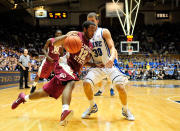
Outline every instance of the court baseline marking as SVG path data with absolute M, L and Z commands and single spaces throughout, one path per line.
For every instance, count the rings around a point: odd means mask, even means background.
M 180 103 L 176 102 L 170 98 L 179 97 L 180 97 L 180 96 L 172 96 L 165 99 L 167 100 L 174 103 L 179 104 L 180 104 Z

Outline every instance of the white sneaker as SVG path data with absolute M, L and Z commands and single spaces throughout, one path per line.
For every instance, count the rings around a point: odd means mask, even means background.
M 96 113 L 98 110 L 98 108 L 96 104 L 95 103 L 93 107 L 90 107 L 83 113 L 81 118 L 85 119 L 91 117 L 89 116 L 93 113 Z
M 122 107 L 122 115 L 126 117 L 126 119 L 130 121 L 134 121 L 135 119 L 135 118 L 131 112 L 127 109 L 127 111 L 125 111 Z

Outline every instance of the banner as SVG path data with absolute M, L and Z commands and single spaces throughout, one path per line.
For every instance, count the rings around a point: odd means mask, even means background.
M 0 85 L 14 84 L 19 83 L 20 77 L 20 72 L 18 71 L 13 71 L 15 72 L 11 71 L 0 71 Z M 36 73 L 38 72 L 29 72 L 28 78 L 28 82 L 34 81 L 35 76 L 36 78 Z M 24 82 L 24 77 L 23 80 Z
M 15 72 L 17 71 L 13 72 L 5 71 L 0 71 L 0 85 L 14 84 L 19 82 L 20 76 L 20 72 Z

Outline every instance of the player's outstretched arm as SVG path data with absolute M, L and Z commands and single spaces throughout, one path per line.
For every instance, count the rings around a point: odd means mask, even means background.
M 61 35 L 63 36 L 56 37 L 54 42 L 53 45 L 56 46 L 62 46 L 63 45 L 63 41 L 67 38 L 68 35 Z
M 104 29 L 103 32 L 103 37 L 106 41 L 110 50 L 111 56 L 109 59 L 110 60 L 106 63 L 105 67 L 110 68 L 113 66 L 114 60 L 116 57 L 116 51 L 113 40 L 112 39 L 110 31 L 108 29 Z
M 70 36 L 71 35 L 78 35 L 78 31 L 71 31 L 66 34 L 66 35 Z
M 43 49 L 42 50 L 42 51 L 47 59 L 52 62 L 53 62 L 53 60 L 48 54 L 48 50 L 47 52 L 50 42 L 51 44 L 51 39 L 48 39 Z
M 79 33 L 76 31 L 71 31 L 69 32 L 65 35 L 60 36 L 55 38 L 55 42 L 52 44 L 55 46 L 62 46 L 64 42 L 64 41 L 68 36 L 72 35 L 76 35 Z

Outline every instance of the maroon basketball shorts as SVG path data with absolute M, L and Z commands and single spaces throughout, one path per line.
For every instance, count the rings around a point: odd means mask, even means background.
M 38 72 L 38 76 L 41 78 L 46 78 L 47 79 L 50 75 L 53 70 L 54 70 L 56 63 L 57 62 L 53 62 L 53 63 L 48 61 L 47 59 L 46 61 L 46 57 L 42 62 L 41 66 L 39 68 Z
M 43 90 L 47 93 L 48 93 L 50 97 L 52 97 L 56 99 L 61 95 L 68 82 L 73 81 L 78 81 L 79 79 L 75 73 L 73 73 L 73 70 L 66 64 L 62 63 L 55 65 L 55 76 L 47 83 L 43 86 Z

